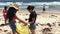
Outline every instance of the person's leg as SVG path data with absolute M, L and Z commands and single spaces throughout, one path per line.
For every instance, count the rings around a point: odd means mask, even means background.
M 31 34 L 35 34 L 36 25 L 35 24 L 31 24 L 33 25 L 29 25 L 31 26 L 29 27 L 31 32 Z
M 17 34 L 15 33 L 19 34 L 16 30 L 12 32 L 14 33 L 12 34 Z
M 16 31 L 13 31 L 13 34 L 16 34 Z
M 35 34 L 35 30 L 30 30 L 31 32 L 31 34 Z
M 15 22 L 11 22 L 10 24 L 11 30 L 12 28 L 12 33 L 14 34 L 18 33 L 16 31 L 16 27 Z
M 15 32 L 18 34 L 19 34 L 17 31 Z
M 12 31 L 13 34 L 16 34 L 16 29 L 13 27 L 11 27 Z
M 3 17 L 4 15 L 4 21 L 6 25 L 6 21 L 7 17 L 4 13 Z
M 5 24 L 8 24 L 6 22 L 7 18 L 5 18 Z

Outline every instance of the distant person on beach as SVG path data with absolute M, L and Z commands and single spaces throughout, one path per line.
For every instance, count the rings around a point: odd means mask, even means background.
M 36 24 L 35 25 L 36 21 L 37 15 L 35 11 L 34 10 L 34 6 L 28 6 L 27 9 L 30 13 L 28 23 L 29 21 L 30 27 L 29 26 L 31 33 L 31 34 L 35 34 Z
M 5 6 L 3 10 L 3 15 L 5 20 L 5 24 L 6 24 L 7 12 L 7 6 Z
M 8 20 L 10 27 L 12 30 L 13 34 L 19 33 L 16 31 L 16 24 L 15 26 L 16 20 L 16 19 L 23 23 L 25 24 L 23 25 L 27 25 L 27 23 L 26 22 L 22 20 L 17 17 L 16 13 L 19 9 L 19 5 L 18 4 L 14 4 L 10 6 L 7 12 L 7 18 L 6 19 Z
M 43 13 L 46 11 L 45 6 L 47 5 L 43 4 Z

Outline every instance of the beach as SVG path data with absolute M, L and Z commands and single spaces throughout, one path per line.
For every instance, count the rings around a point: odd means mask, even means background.
M 60 34 L 60 12 L 58 11 L 47 11 L 43 13 L 41 12 L 43 11 L 37 10 L 36 11 L 37 15 L 36 26 L 36 31 L 35 29 L 36 33 L 37 34 Z M 29 18 L 29 14 L 30 14 L 27 10 L 19 10 L 16 14 L 19 18 L 27 22 L 29 22 L 24 19 L 27 19 Z M 5 25 L 7 26 L 0 26 L 0 30 L 0 34 L 12 34 L 11 27 L 10 29 L 9 25 Z M 2 10 L 0 10 L 0 25 L 3 23 L 4 25 L 4 19 Z M 17 20 L 17 22 L 18 22 L 18 21 Z

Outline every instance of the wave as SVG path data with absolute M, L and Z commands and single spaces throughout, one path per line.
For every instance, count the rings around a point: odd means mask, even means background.
M 23 5 L 44 5 L 42 4 L 51 5 L 60 5 L 60 2 L 33 2 L 29 3 L 23 3 Z
M 20 2 L 0 2 L 0 7 L 1 9 L 5 7 L 3 6 L 9 6 L 10 4 L 17 3 L 21 9 L 26 9 L 28 5 L 34 5 L 35 7 L 35 9 L 40 9 L 38 10 L 42 9 L 44 3 L 45 4 L 47 5 L 45 6 L 47 10 L 48 8 L 50 11 L 50 9 L 54 10 L 52 9 L 57 10 L 55 9 L 59 10 L 58 9 L 60 10 L 60 2 L 32 2 L 28 3 Z
M 60 2 L 32 2 L 28 3 L 20 2 L 14 2 L 20 5 L 44 5 L 42 4 L 51 5 L 60 5 Z M 9 5 L 15 3 L 13 2 L 7 2 L 3 3 L 5 2 L 0 2 L 0 5 Z

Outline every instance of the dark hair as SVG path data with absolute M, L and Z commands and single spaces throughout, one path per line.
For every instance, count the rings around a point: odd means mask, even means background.
M 4 6 L 4 9 L 7 9 L 7 6 Z
M 10 22 L 12 20 L 15 15 L 17 11 L 14 7 L 10 7 L 7 12 L 7 17 L 9 20 Z
M 27 8 L 27 10 L 32 10 L 30 9 L 34 10 L 34 6 L 30 6 L 30 4 Z

